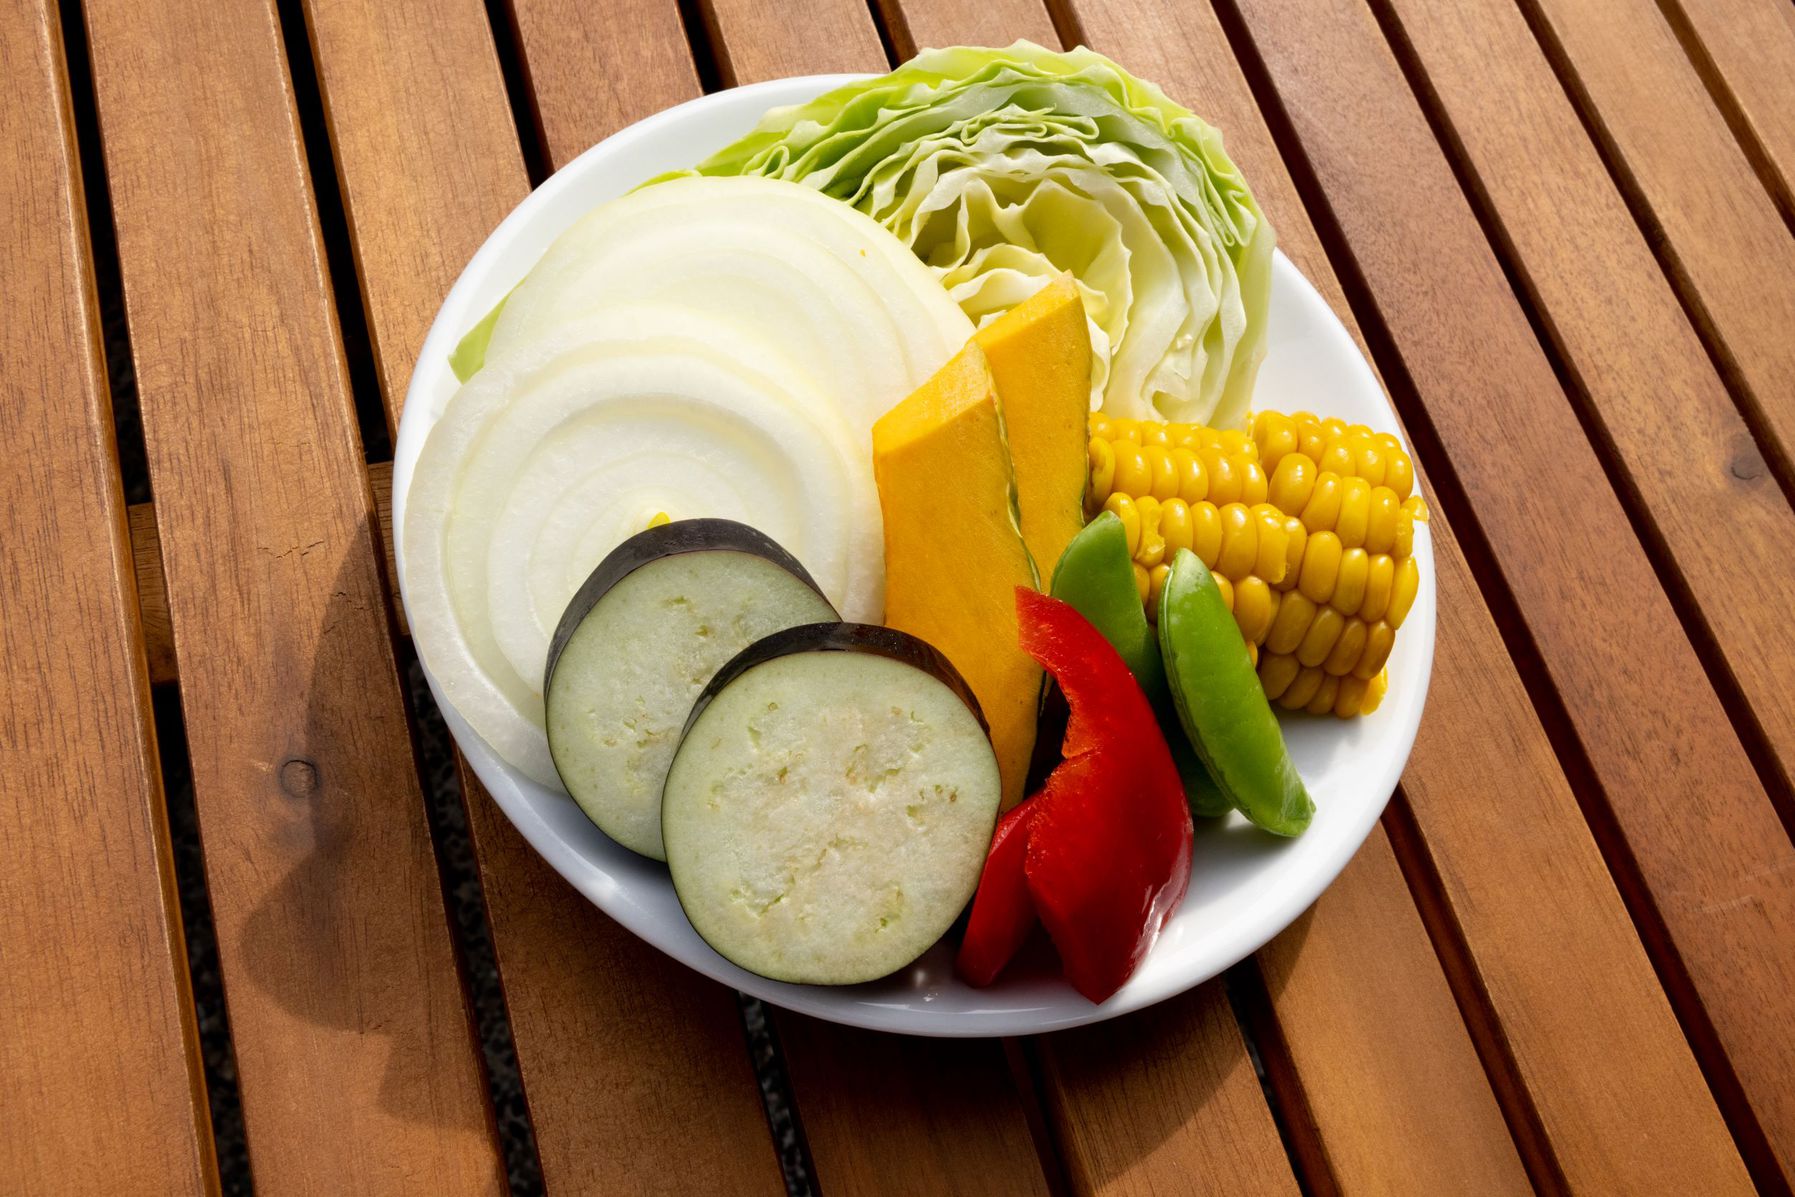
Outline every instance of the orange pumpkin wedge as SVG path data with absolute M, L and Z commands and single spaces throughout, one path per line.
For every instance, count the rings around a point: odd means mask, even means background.
M 1042 668 L 1019 648 L 1014 586 L 1038 587 L 1036 571 L 1018 526 L 1015 485 L 1003 416 L 984 351 L 973 341 L 912 395 L 886 413 L 873 426 L 873 464 L 883 512 L 886 574 L 885 623 L 929 642 L 949 658 L 973 690 L 989 727 L 1000 769 L 1005 810 L 1020 801 L 1033 748 L 1042 680 Z

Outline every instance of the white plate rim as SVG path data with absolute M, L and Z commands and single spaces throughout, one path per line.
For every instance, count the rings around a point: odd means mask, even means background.
M 467 762 L 509 820 L 551 867 L 604 912 L 636 936 L 712 979 L 787 1009 L 870 1029 L 939 1037 L 975 1037 L 1038 1033 L 1101 1021 L 1165 1000 L 1218 975 L 1293 923 L 1348 864 L 1381 814 L 1411 751 L 1431 674 L 1436 620 L 1432 540 L 1421 525 L 1414 545 L 1423 585 L 1393 653 L 1391 694 L 1375 719 L 1390 726 L 1378 736 L 1383 749 L 1361 787 L 1380 796 L 1357 807 L 1323 844 L 1328 849 L 1301 874 L 1281 877 L 1257 901 L 1255 917 L 1201 932 L 1201 950 L 1188 968 L 1154 969 L 1164 938 L 1134 978 L 1107 1002 L 1094 1006 L 1060 983 L 1032 984 L 1030 999 L 1008 993 L 1004 984 L 975 991 L 933 969 L 904 996 L 887 992 L 902 980 L 845 988 L 797 985 L 759 978 L 717 955 L 689 929 L 670 928 L 666 911 L 630 890 L 628 877 L 648 862 L 604 864 L 558 831 L 542 804 L 572 802 L 520 778 L 466 725 L 424 667 L 429 688 Z M 799 102 L 864 75 L 824 75 L 779 79 L 706 95 L 647 117 L 595 145 L 545 181 L 502 221 L 463 270 L 431 325 L 413 374 L 395 443 L 392 499 L 394 548 L 404 602 L 403 536 L 404 500 L 423 439 L 455 384 L 446 359 L 466 329 L 515 284 L 548 241 L 596 202 L 590 192 L 615 194 L 652 173 L 616 185 L 617 162 L 658 153 L 660 143 L 694 124 L 728 128 L 723 137 L 682 152 L 677 162 L 690 162 L 747 128 L 769 107 Z M 1394 411 L 1358 347 L 1326 302 L 1281 251 L 1274 258 L 1274 306 L 1282 299 L 1304 314 L 1324 359 L 1346 370 L 1337 383 L 1361 394 L 1374 393 L 1392 431 L 1398 427 Z M 1253 849 L 1268 859 L 1282 849 L 1259 842 Z M 662 868 L 659 883 L 672 893 Z

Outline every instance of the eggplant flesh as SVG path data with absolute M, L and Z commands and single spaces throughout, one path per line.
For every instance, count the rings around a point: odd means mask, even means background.
M 976 702 L 946 658 L 919 640 L 889 629 L 847 623 L 788 628 L 750 647 L 717 674 L 696 704 L 668 774 L 662 802 L 663 839 L 676 894 L 696 930 L 720 955 L 761 976 L 795 983 L 850 984 L 883 977 L 913 962 L 944 935 L 974 893 L 997 816 L 1001 787 L 997 762 Z
M 672 522 L 630 538 L 605 558 L 579 590 L 556 628 L 545 673 L 546 723 L 551 758 L 564 785 L 588 817 L 614 841 L 641 855 L 664 860 L 659 799 L 666 773 L 694 703 L 718 670 L 745 648 L 778 629 L 836 619 L 834 609 L 798 563 L 762 533 L 725 519 Z

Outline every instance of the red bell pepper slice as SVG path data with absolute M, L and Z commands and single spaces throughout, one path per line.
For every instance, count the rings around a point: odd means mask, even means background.
M 1017 588 L 1021 646 L 1053 675 L 1071 707 L 1061 762 L 1038 793 L 1004 817 L 992 844 L 959 958 L 960 972 L 972 985 L 988 984 L 1010 960 L 1038 916 L 1056 945 L 1069 982 L 1093 1003 L 1108 999 L 1132 974 L 1188 888 L 1193 829 L 1181 781 L 1152 709 L 1127 666 L 1106 639 L 1069 605 L 1027 589 Z

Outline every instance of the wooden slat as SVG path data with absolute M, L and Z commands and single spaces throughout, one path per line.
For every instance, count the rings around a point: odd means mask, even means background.
M 1795 221 L 1795 97 L 1789 82 L 1795 78 L 1795 8 L 1782 0 L 1666 0 L 1663 9 L 1708 85 L 1733 110 L 1733 128 L 1788 221 Z
M 1252 1066 L 1245 1052 L 1220 979 L 1125 1018 L 1038 1039 L 1049 1116 L 1074 1192 L 1115 1197 L 1156 1194 L 1294 1194 L 1298 1192 Z
M 91 48 L 201 826 L 253 1171 L 259 1192 L 499 1191 L 501 1181 L 480 1068 L 450 943 L 384 608 L 371 505 L 275 13 L 266 2 L 135 4 L 97 0 L 87 5 Z
M 1396 1191 L 1516 1192 L 1526 1189 L 1526 1176 L 1381 826 L 1304 924 L 1273 941 L 1259 956 L 1280 1039 L 1297 1068 L 1285 1092 L 1287 1118 L 1302 1117 L 1293 1145 L 1313 1172 L 1325 1170 L 1341 1189 L 1384 1187 Z M 1224 129 L 1229 147 L 1280 230 L 1280 240 L 1349 323 L 1351 316 L 1244 80 L 1205 7 L 1135 0 L 1074 8 L 1081 38 L 1192 103 Z M 952 30 L 962 7 L 943 0 L 907 0 L 911 22 Z M 1438 551 L 1452 551 L 1449 533 L 1441 523 L 1434 528 Z M 1381 1016 L 1395 1000 L 1405 1012 L 1400 1022 Z M 1124 1077 L 1133 1063 L 1119 1059 L 1111 1065 Z
M 0 1172 L 12 1189 L 41 1192 L 203 1192 L 217 1186 L 160 783 L 141 632 L 137 624 L 121 487 L 101 352 L 68 85 L 55 6 L 27 0 L 0 18 L 0 283 L 9 316 L 0 326 L 0 537 L 8 559 L 0 577 L 0 1029 Z
M 511 0 L 510 4 L 537 122 L 551 163 L 561 165 L 628 122 L 699 94 L 699 83 L 676 0 L 605 0 L 601 4 L 574 0 Z
M 1030 1141 L 1026 1116 L 1007 1077 L 1004 1057 L 989 1044 L 952 1053 L 935 1046 L 911 1051 L 880 1045 L 884 1068 L 861 1069 L 853 1064 L 870 1042 L 862 1032 L 780 1013 L 775 1016 L 815 1167 L 826 1192 L 833 1176 L 849 1191 L 930 1191 L 905 1171 L 893 1171 L 891 1161 L 915 1158 L 926 1173 L 942 1176 L 992 1176 L 994 1161 L 1014 1161 L 1023 1168 L 1002 1191 L 1037 1192 L 1043 1185 L 1039 1165 L 1018 1147 Z M 888 66 L 868 10 L 857 0 L 807 0 L 789 7 L 761 5 L 752 0 L 717 0 L 718 53 L 730 61 L 733 80 L 744 84 L 782 75 L 885 70 Z M 940 1114 L 944 1070 L 949 1088 L 986 1095 L 982 1117 L 945 1119 Z M 969 1182 L 956 1191 L 984 1191 Z
M 1050 48 L 1061 45 L 1046 6 L 1039 0 L 987 0 L 973 5 L 953 0 L 878 0 L 880 11 L 899 59 L 908 59 L 921 48 L 957 45 L 1006 46 L 1020 37 Z
M 1747 699 L 1767 725 L 1795 727 L 1794 650 L 1780 630 L 1789 595 L 1795 592 L 1795 514 L 1764 466 L 1708 357 L 1518 11 L 1506 0 L 1480 0 L 1447 7 L 1409 0 L 1394 0 L 1393 9 L 1510 248 L 1511 260 L 1593 408 Z M 1777 1030 L 1795 1024 L 1795 883 L 1795 850 L 1768 795 L 1751 784 L 1735 752 L 1731 773 L 1709 785 L 1711 813 L 1678 835 L 1657 804 L 1631 800 L 1614 802 L 1615 814 L 1684 964 L 1786 1174 L 1795 1175 L 1795 1037 Z M 1664 761 L 1640 757 L 1626 737 L 1610 736 L 1591 753 L 1611 794 L 1629 795 L 1656 782 L 1684 805 Z M 1611 690 L 1623 709 L 1659 685 L 1653 678 L 1632 698 Z M 1719 577 L 1729 578 L 1723 597 L 1712 586 Z
M 778 1029 L 820 1187 L 823 1193 L 861 1194 L 885 1192 L 1045 1195 L 1048 1190 L 1026 1120 L 1015 1116 L 1021 1102 L 998 1040 L 921 1039 L 840 1027 L 801 1015 L 781 1014 Z
M 510 825 L 464 764 L 458 761 L 511 1023 L 546 1183 L 556 1192 L 778 1192 L 779 1174 L 732 994 L 671 961 L 605 917 L 559 877 Z M 389 418 L 396 422 L 416 355 L 443 295 L 485 237 L 529 188 L 483 5 L 476 1 L 307 0 L 309 23 Z M 617 123 L 679 97 L 639 95 L 609 117 Z M 625 39 L 611 38 L 612 53 L 627 53 Z M 373 484 L 390 489 L 390 473 L 381 471 Z M 544 116 L 572 128 L 550 105 Z
M 783 0 L 775 5 L 758 0 L 701 0 L 725 85 L 738 85 L 786 76 L 845 71 L 881 72 L 889 67 L 868 7 L 857 0 Z
M 1356 1 L 1318 6 L 1244 0 L 1240 12 L 1407 372 L 1419 390 L 1502 567 L 1516 581 L 1524 615 L 1591 757 L 1651 763 L 1634 786 L 1610 788 L 1613 805 L 1649 809 L 1667 843 L 1701 841 L 1710 811 L 1750 796 L 1756 781 L 1610 489 L 1372 17 Z M 1508 747 L 1508 730 L 1491 725 L 1481 737 L 1418 743 L 1407 787 L 1485 989 L 1562 1170 L 1573 1185 L 1655 1187 L 1677 1182 L 1707 1191 L 1744 1184 L 1741 1166 L 1629 925 L 1574 801 L 1536 742 Z M 1447 665 L 1430 694 L 1430 716 L 1470 729 L 1526 699 L 1511 674 L 1486 677 L 1467 653 L 1482 653 L 1485 621 L 1444 593 L 1439 645 Z M 1512 778 L 1495 804 L 1469 802 L 1447 776 Z M 1598 606 L 1563 596 L 1612 594 L 1627 600 Z M 1531 762 L 1543 778 L 1513 771 L 1518 762 Z M 1376 153 L 1366 153 L 1367 129 L 1377 129 Z M 1492 761 L 1479 760 L 1498 744 L 1509 748 Z M 1690 803 L 1697 792 L 1715 793 L 1712 803 Z
M 1655 239 L 1686 302 L 1775 444 L 1785 480 L 1795 476 L 1795 335 L 1795 241 L 1653 0 L 1522 0 L 1549 52 L 1556 56 L 1586 119 L 1654 229 Z M 1795 725 L 1773 729 L 1786 775 L 1795 774 Z M 1785 102 L 1789 80 L 1781 80 Z

